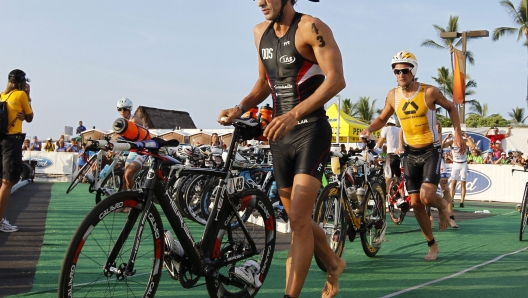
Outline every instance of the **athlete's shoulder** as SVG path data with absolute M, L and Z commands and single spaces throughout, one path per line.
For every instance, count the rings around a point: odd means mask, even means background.
M 307 31 L 317 30 L 314 28 L 325 26 L 323 27 L 328 28 L 327 24 L 326 24 L 321 20 L 318 18 L 311 15 L 303 14 L 299 22 L 298 27 L 302 30 L 309 30 Z
M 255 43 L 258 45 L 264 33 L 269 26 L 271 22 L 267 21 L 265 21 L 260 23 L 255 26 L 253 31 L 254 35 Z

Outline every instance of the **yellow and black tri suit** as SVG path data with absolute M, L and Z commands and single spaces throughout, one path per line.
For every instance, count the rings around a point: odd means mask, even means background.
M 436 111 L 428 108 L 425 96 L 428 85 L 420 84 L 416 93 L 412 97 L 407 98 L 403 95 L 401 86 L 395 90 L 395 112 L 401 124 L 403 131 L 405 146 L 404 154 L 405 158 L 404 166 L 405 172 L 406 185 L 408 193 L 419 193 L 422 182 L 437 185 L 440 179 L 440 174 L 442 150 L 441 150 L 439 133 L 436 129 Z

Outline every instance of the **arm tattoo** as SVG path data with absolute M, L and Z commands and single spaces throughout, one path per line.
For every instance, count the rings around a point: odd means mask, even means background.
M 312 23 L 312 32 L 316 34 L 317 36 L 316 39 L 320 42 L 319 47 L 324 47 L 326 44 L 322 36 L 320 35 L 317 34 L 319 34 L 319 30 L 316 26 L 315 23 Z
M 319 31 L 315 24 L 316 23 L 312 23 L 312 32 L 316 33 L 314 34 L 319 34 Z

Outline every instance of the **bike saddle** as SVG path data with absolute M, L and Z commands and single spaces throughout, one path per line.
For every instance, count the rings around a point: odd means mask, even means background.
M 179 141 L 175 139 L 167 140 L 166 140 L 159 138 L 153 138 L 151 139 L 155 141 L 158 143 L 159 147 L 176 147 L 179 145 Z
M 236 126 L 247 127 L 255 127 L 260 124 L 256 119 L 252 118 L 243 118 L 241 119 L 236 119 L 233 124 Z

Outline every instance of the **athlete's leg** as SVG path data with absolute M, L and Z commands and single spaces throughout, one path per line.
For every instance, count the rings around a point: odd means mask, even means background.
M 461 196 L 460 203 L 463 204 L 464 204 L 465 197 L 466 193 L 466 181 L 460 181 L 461 191 Z
M 425 209 L 425 204 L 423 204 L 420 198 L 420 193 L 410 193 L 411 205 L 412 209 L 413 207 L 415 217 L 421 229 L 423 234 L 428 242 L 431 243 L 434 239 L 432 229 L 429 218 Z M 426 260 L 435 260 L 439 252 L 438 245 L 435 243 L 429 247 L 429 253 L 423 258 Z
M 134 185 L 134 178 L 136 173 L 141 169 L 142 165 L 135 161 L 134 161 L 129 164 L 130 165 L 125 166 L 124 178 L 125 182 L 124 186 L 124 190 L 129 190 L 133 189 Z
M 450 190 L 451 197 L 453 202 L 454 202 L 455 198 L 455 194 L 456 190 L 457 180 L 452 179 L 451 181 Z
M 290 226 L 292 230 L 292 240 L 286 264 L 286 294 L 292 297 L 299 297 L 302 288 L 309 269 L 314 251 L 323 262 L 327 269 L 327 280 L 323 297 L 334 297 L 338 291 L 338 278 L 341 273 L 346 267 L 346 263 L 333 252 L 328 244 L 323 230 L 313 221 L 311 216 L 317 193 L 320 183 L 317 179 L 309 175 L 303 174 L 297 174 L 294 179 L 294 184 L 292 188 L 284 188 L 279 190 L 280 196 L 289 218 Z
M 439 217 L 439 230 L 442 231 L 446 229 L 449 225 L 449 216 L 447 213 L 447 201 L 443 200 L 441 196 L 436 193 L 438 185 L 430 183 L 423 183 L 420 190 L 420 199 L 423 204 L 434 207 L 438 209 Z
M 455 221 L 455 219 L 453 213 L 453 200 L 451 194 L 450 188 L 449 187 L 448 178 L 442 178 L 440 181 L 440 185 L 442 190 L 443 198 L 448 204 L 447 209 L 447 214 L 448 212 L 450 226 L 453 228 L 458 228 L 458 226 Z

